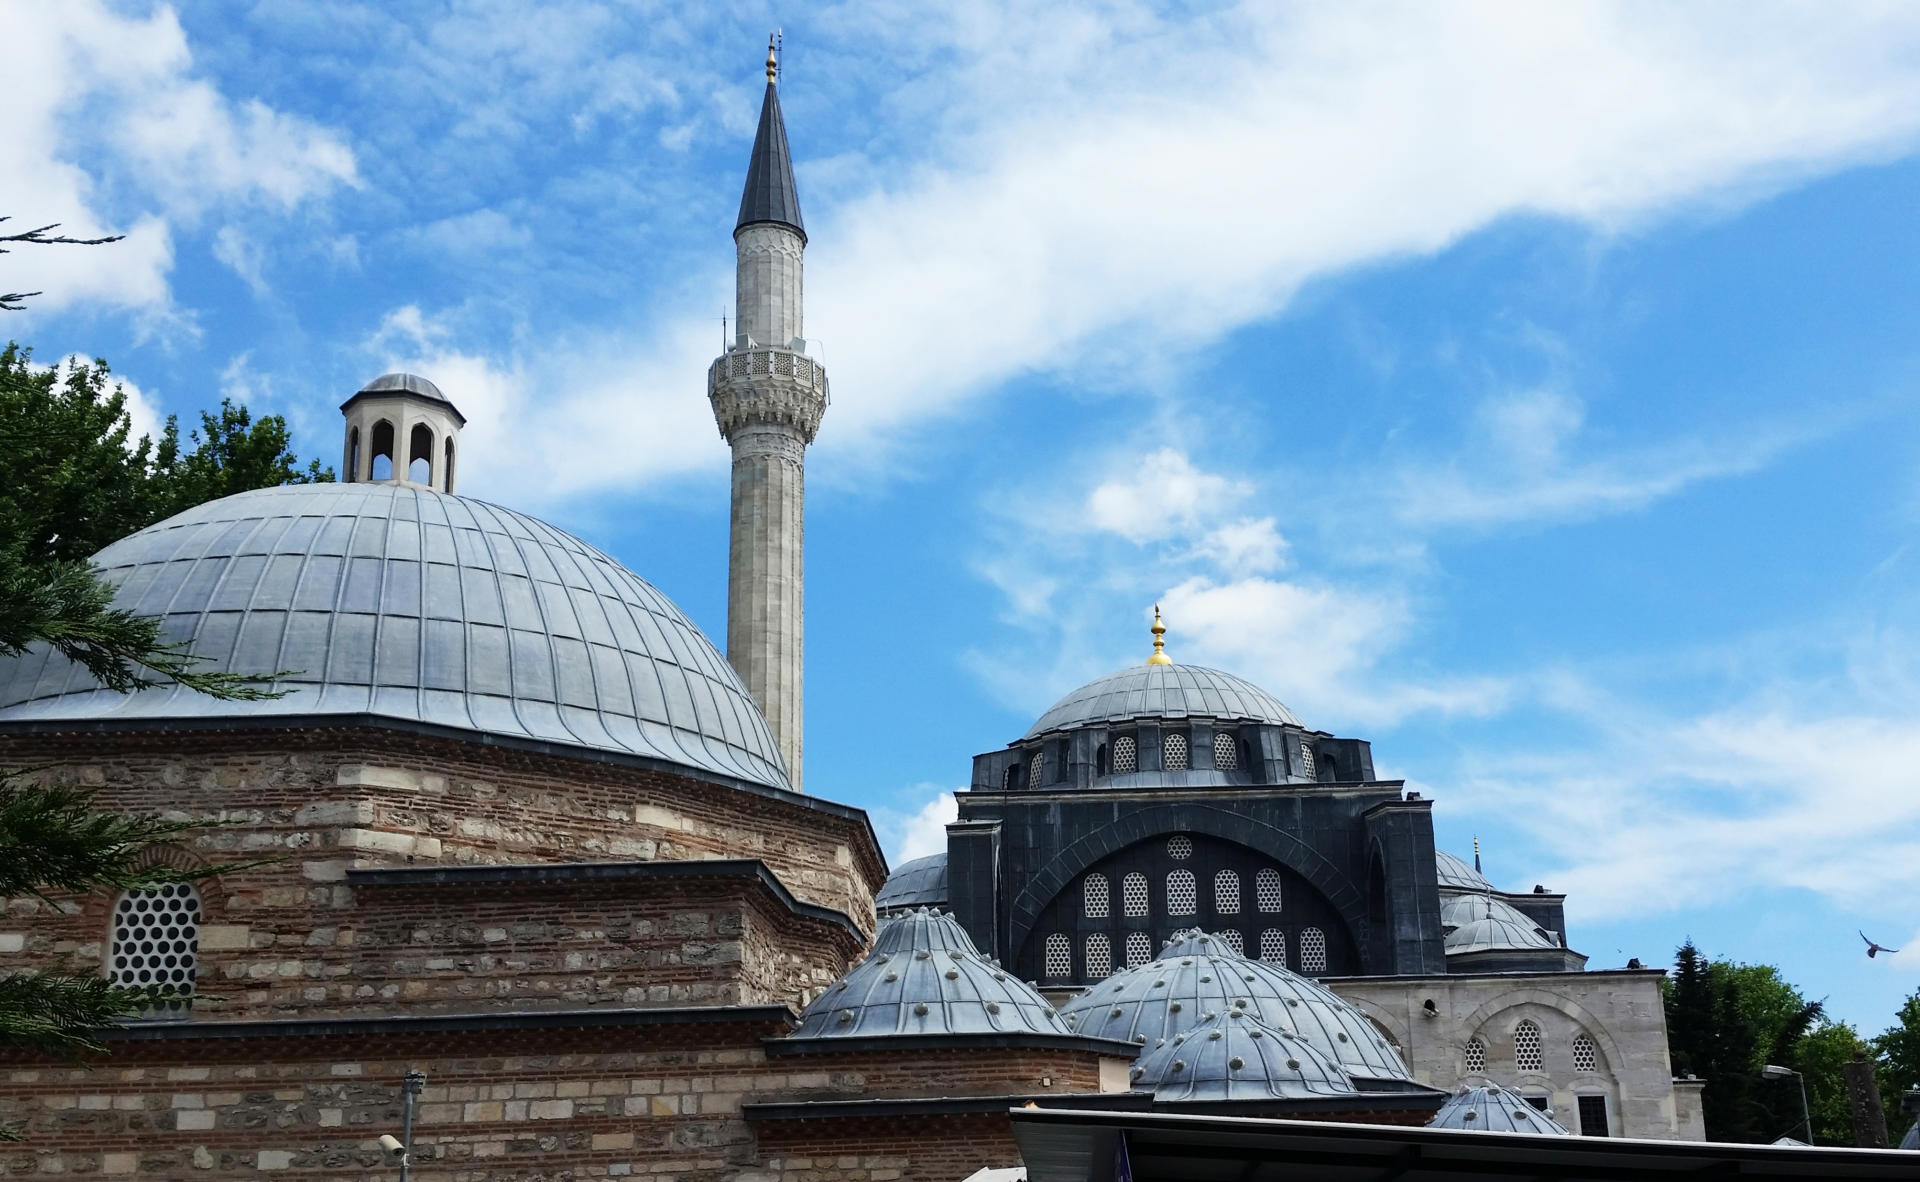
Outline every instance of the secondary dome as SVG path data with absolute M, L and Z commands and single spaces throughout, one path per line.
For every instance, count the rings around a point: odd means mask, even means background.
M 902 1035 L 991 1035 L 1020 1034 L 1074 1038 L 1042 995 L 982 955 L 958 923 L 948 914 L 922 909 L 893 918 L 879 929 L 870 954 L 809 1004 L 789 1041 Z
M 1503 901 L 1483 895 L 1463 895 L 1445 900 L 1441 909 L 1445 951 L 1449 955 L 1492 950 L 1509 950 L 1558 949 L 1561 945 L 1533 920 Z
M 1354 1096 L 1359 1090 L 1347 1072 L 1329 1060 L 1305 1040 L 1287 1030 L 1266 1025 L 1242 1009 L 1231 1009 L 1208 1016 L 1189 1031 L 1161 1040 L 1141 1053 L 1129 1075 L 1135 1088 L 1154 1090 L 1156 1101 L 1176 1103 L 1214 1101 L 1292 1100 Z
M 242 493 L 187 510 L 105 548 L 92 560 L 117 587 L 116 604 L 163 619 L 164 634 L 207 660 L 206 668 L 253 675 L 293 670 L 277 683 L 286 696 L 258 702 L 222 702 L 170 684 L 123 696 L 103 689 L 83 670 L 41 645 L 0 664 L 0 722 L 371 716 L 651 758 L 785 790 L 788 777 L 767 723 L 734 672 L 707 638 L 665 596 L 604 553 L 536 519 L 479 501 L 390 482 L 282 486 Z
M 1412 1078 L 1405 1064 L 1362 1012 L 1324 986 L 1272 964 L 1239 956 L 1216 937 L 1191 928 L 1177 934 L 1155 961 L 1116 973 L 1061 1005 L 1060 1015 L 1070 1028 L 1084 1035 L 1130 1042 L 1149 1048 L 1192 1029 L 1211 1015 L 1243 1009 L 1265 1025 L 1295 1034 L 1358 1080 L 1405 1082 Z
M 1522 1097 L 1495 1085 L 1466 1089 L 1452 1097 L 1437 1111 L 1429 1122 L 1429 1127 L 1484 1132 L 1513 1132 L 1562 1136 L 1571 1135 L 1570 1131 Z
M 1146 719 L 1196 718 L 1254 722 L 1297 727 L 1304 725 L 1284 704 L 1254 685 L 1232 674 L 1200 666 L 1171 664 L 1148 664 L 1129 667 L 1081 686 L 1056 702 L 1027 732 L 1024 739 L 1095 725 Z
M 947 874 L 947 852 L 942 852 L 905 862 L 894 869 L 875 896 L 875 907 L 883 915 L 921 907 L 943 907 L 948 901 Z
M 1436 849 L 1435 854 L 1436 869 L 1439 889 L 1443 891 L 1490 892 L 1497 888 L 1469 863 L 1456 855 Z

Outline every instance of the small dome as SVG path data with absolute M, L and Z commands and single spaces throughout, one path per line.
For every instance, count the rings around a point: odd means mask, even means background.
M 443 401 L 449 401 L 435 383 L 421 376 L 407 373 L 394 372 L 380 375 L 359 389 L 358 393 L 408 393 Z
M 1566 1136 L 1572 1133 L 1546 1113 L 1536 1108 L 1521 1096 L 1494 1084 L 1465 1090 L 1455 1095 L 1442 1106 L 1428 1123 L 1429 1127 L 1484 1132 L 1510 1132 Z
M 1234 675 L 1196 665 L 1135 665 L 1081 686 L 1056 702 L 1028 731 L 1024 739 L 1095 725 L 1105 725 L 1134 720 L 1171 719 L 1215 719 L 1225 721 L 1244 721 L 1298 727 L 1303 724 L 1287 707 L 1261 689 Z
M 205 669 L 255 675 L 292 671 L 278 682 L 283 698 L 224 702 L 170 684 L 123 695 L 105 690 L 84 670 L 41 644 L 0 663 L 0 722 L 195 719 L 385 718 L 656 759 L 784 790 L 790 784 L 765 718 L 720 652 L 666 596 L 604 553 L 537 519 L 469 498 L 388 483 L 330 483 L 260 488 L 197 506 L 104 548 L 91 560 L 116 587 L 116 605 L 162 620 L 164 636 L 206 659 Z
M 869 955 L 808 1005 L 789 1041 L 903 1035 L 970 1035 L 1014 1033 L 1074 1037 L 1040 993 L 980 954 L 960 925 L 948 914 L 922 909 L 892 918 L 879 931 Z
M 921 907 L 939 907 L 947 904 L 947 854 L 942 852 L 903 863 L 890 874 L 875 897 L 875 908 L 884 914 Z
M 1533 920 L 1504 901 L 1484 895 L 1463 895 L 1446 900 L 1441 907 L 1445 952 L 1449 955 L 1496 950 L 1557 950 L 1561 945 Z
M 1357 1095 L 1359 1091 L 1350 1075 L 1296 1034 L 1263 1023 L 1243 1009 L 1229 1009 L 1208 1015 L 1186 1032 L 1164 1039 L 1143 1051 L 1129 1074 L 1135 1089 L 1153 1091 L 1158 1102 L 1296 1100 Z
M 1457 856 L 1437 849 L 1435 855 L 1438 884 L 1440 891 L 1490 892 L 1497 889 L 1469 863 Z
M 1190 928 L 1177 934 L 1156 960 L 1114 974 L 1066 1002 L 1059 1012 L 1069 1028 L 1083 1035 L 1125 1041 L 1150 1048 L 1191 1030 L 1209 1015 L 1242 1009 L 1265 1025 L 1296 1035 L 1356 1079 L 1406 1082 L 1413 1078 L 1398 1054 L 1359 1009 L 1316 982 L 1274 965 L 1239 956 L 1217 937 Z

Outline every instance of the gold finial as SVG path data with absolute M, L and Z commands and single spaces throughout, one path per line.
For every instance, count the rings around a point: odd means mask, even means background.
M 769 83 L 774 82 L 778 69 L 775 47 L 775 36 L 770 33 L 768 52 L 766 63 L 766 73 Z
M 1167 630 L 1161 621 L 1159 606 L 1156 603 L 1154 622 L 1150 630 L 1153 635 L 1154 652 L 1147 660 L 1147 665 L 1170 665 L 1174 663 L 1164 650 L 1164 636 Z

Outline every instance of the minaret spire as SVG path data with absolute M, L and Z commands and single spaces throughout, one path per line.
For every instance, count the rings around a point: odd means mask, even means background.
M 709 398 L 721 433 L 731 446 L 733 458 L 727 657 L 761 708 L 783 753 L 792 787 L 802 787 L 804 462 L 827 405 L 828 385 L 824 368 L 809 355 L 804 332 L 803 293 L 805 235 L 777 87 L 778 63 L 774 38 L 769 40 L 767 84 L 736 225 L 736 317 L 734 338 L 709 372 Z

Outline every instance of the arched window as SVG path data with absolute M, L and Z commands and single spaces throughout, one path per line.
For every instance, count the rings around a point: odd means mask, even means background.
M 1226 915 L 1238 914 L 1240 910 L 1240 878 L 1234 870 L 1222 869 L 1216 873 L 1214 882 L 1215 910 L 1217 914 Z
M 1169 839 L 1167 848 L 1169 857 L 1175 860 L 1184 860 L 1192 856 L 1193 850 L 1193 844 L 1191 838 L 1183 834 L 1177 834 Z
M 444 478 L 442 485 L 442 491 L 451 494 L 454 490 L 455 466 L 455 447 L 453 439 L 449 437 L 445 443 Z
M 1020 765 L 1016 763 L 1008 766 L 1003 773 L 1003 790 L 1012 791 L 1018 786 L 1020 769 Z
M 1146 964 L 1151 958 L 1151 941 L 1145 932 L 1132 932 L 1127 937 L 1125 946 L 1127 967 L 1131 969 Z
M 1104 874 L 1093 873 L 1086 876 L 1083 881 L 1083 914 L 1089 918 L 1106 918 L 1109 914 L 1109 900 L 1110 896 L 1108 880 Z
M 1111 972 L 1111 959 L 1109 937 L 1103 933 L 1095 933 L 1086 936 L 1086 971 L 1089 980 L 1098 980 L 1106 978 Z
M 1185 870 L 1174 870 L 1167 877 L 1167 911 L 1170 916 L 1190 916 L 1196 914 L 1197 896 L 1195 878 L 1192 872 Z
M 361 445 L 360 428 L 356 426 L 349 430 L 346 470 L 344 478 L 346 482 L 352 482 L 359 479 L 359 464 Z
M 1333 756 L 1329 755 L 1324 758 L 1325 770 L 1325 780 L 1332 782 L 1339 780 L 1339 772 L 1336 760 Z
M 1189 763 L 1189 747 L 1187 735 L 1171 731 L 1163 736 L 1163 761 L 1164 769 L 1170 771 L 1187 770 Z
M 1299 951 L 1301 971 L 1308 974 L 1324 973 L 1327 969 L 1327 944 L 1324 932 L 1317 927 L 1307 927 L 1301 931 L 1299 938 Z
M 1113 745 L 1112 770 L 1115 775 L 1129 774 L 1137 771 L 1137 751 L 1135 738 L 1130 735 L 1116 737 Z
M 198 893 L 190 884 L 176 883 L 125 892 L 116 903 L 113 919 L 109 982 L 119 987 L 156 988 L 166 992 L 149 1005 L 143 1016 L 153 1018 L 186 1018 L 194 990 L 201 908 Z
M 1036 789 L 1042 787 L 1044 782 L 1044 756 L 1043 752 L 1036 751 L 1030 761 L 1027 781 L 1028 787 Z
M 410 433 L 408 473 L 408 480 L 415 483 L 431 485 L 433 481 L 432 469 L 434 453 L 434 439 L 432 429 L 423 423 L 414 425 Z
M 1463 1061 L 1464 1073 L 1468 1075 L 1479 1075 L 1485 1072 L 1485 1043 L 1477 1037 L 1469 1038 L 1464 1050 Z
M 1523 1073 L 1541 1073 L 1544 1067 L 1543 1039 L 1540 1027 L 1531 1020 L 1523 1020 L 1514 1031 L 1514 1048 L 1516 1068 Z
M 1278 928 L 1268 928 L 1261 932 L 1259 944 L 1260 960 L 1284 967 L 1287 963 L 1285 934 L 1283 930 Z
M 1062 933 L 1054 933 L 1047 936 L 1044 947 L 1044 967 L 1046 976 L 1050 978 L 1065 978 L 1071 975 L 1071 944 L 1068 936 Z
M 1106 744 L 1102 743 L 1096 749 L 1096 776 L 1103 777 L 1108 774 L 1108 750 Z
M 1302 773 L 1306 778 L 1312 778 L 1316 776 L 1316 770 L 1314 754 L 1311 745 L 1303 741 L 1299 746 L 1299 750 Z
M 1597 1048 L 1593 1038 L 1583 1033 L 1576 1036 L 1572 1043 L 1572 1058 L 1575 1072 L 1592 1073 L 1598 1071 L 1598 1061 Z
M 1126 875 L 1123 880 L 1123 902 L 1125 915 L 1129 917 L 1145 917 L 1148 913 L 1148 894 L 1147 879 L 1144 873 L 1134 872 Z
M 1244 956 L 1245 952 L 1244 939 L 1240 931 L 1232 929 L 1225 929 L 1218 933 L 1221 940 L 1228 945 L 1236 956 Z
M 1270 868 L 1259 870 L 1256 877 L 1256 901 L 1258 910 L 1262 913 L 1279 913 L 1282 909 L 1282 879 L 1278 870 Z
M 1217 770 L 1227 771 L 1236 770 L 1238 763 L 1237 743 L 1232 733 L 1221 731 L 1214 734 L 1212 743 L 1214 758 L 1214 765 Z
M 370 479 L 377 481 L 392 480 L 395 470 L 395 428 L 390 421 L 380 420 L 373 427 L 370 440 Z

